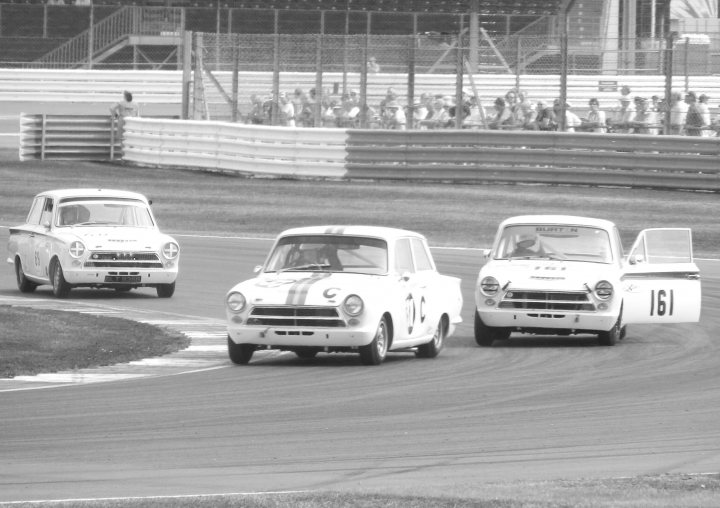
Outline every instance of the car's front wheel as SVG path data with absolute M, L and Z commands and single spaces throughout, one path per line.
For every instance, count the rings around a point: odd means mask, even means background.
M 256 346 L 252 344 L 236 344 L 228 335 L 227 341 L 229 358 L 234 363 L 240 365 L 244 365 L 249 363 L 255 351 Z
M 598 334 L 598 340 L 600 345 L 607 346 L 613 346 L 620 340 L 625 337 L 626 328 L 622 324 L 622 307 L 621 305 L 620 313 L 617 320 L 613 326 L 609 331 L 603 331 Z
M 52 262 L 50 271 L 52 284 L 52 293 L 58 298 L 66 298 L 69 294 L 72 287 L 65 279 L 63 271 L 59 261 L 56 257 Z
M 418 347 L 417 356 L 424 358 L 433 358 L 437 356 L 442 348 L 445 335 L 445 328 L 443 320 L 440 319 L 436 328 L 435 332 L 431 341 Z
M 476 310 L 474 322 L 474 335 L 477 344 L 482 347 L 491 347 L 495 340 L 504 340 L 510 337 L 510 330 L 503 328 L 499 328 L 487 326 L 482 320 L 477 311 Z
M 15 268 L 17 285 L 18 289 L 23 293 L 30 293 L 36 290 L 37 284 L 31 281 L 25 276 L 20 259 L 16 258 L 15 264 Z
M 172 297 L 175 291 L 175 282 L 168 284 L 159 284 L 156 286 L 157 296 L 160 298 L 168 298 Z
M 302 348 L 298 348 L 293 351 L 299 358 L 304 359 L 313 359 L 317 355 L 318 351 L 317 349 L 309 347 Z
M 365 365 L 378 365 L 383 362 L 387 354 L 389 338 L 387 322 L 384 316 L 380 321 L 373 339 L 368 345 L 362 346 L 360 348 L 360 356 L 361 362 Z

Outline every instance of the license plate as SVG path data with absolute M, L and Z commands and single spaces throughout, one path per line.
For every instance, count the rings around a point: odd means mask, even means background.
M 106 276 L 105 282 L 118 283 L 141 283 L 141 276 Z

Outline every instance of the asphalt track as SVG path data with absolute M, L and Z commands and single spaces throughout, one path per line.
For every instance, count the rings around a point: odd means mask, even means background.
M 0 501 L 206 494 L 317 489 L 466 496 L 481 492 L 485 482 L 613 477 L 676 472 L 701 473 L 720 471 L 720 346 L 716 336 L 719 324 L 720 262 L 699 261 L 703 282 L 703 312 L 699 325 L 631 326 L 625 339 L 615 347 L 598 347 L 594 340 L 543 337 L 512 340 L 489 349 L 476 347 L 472 335 L 472 292 L 477 266 L 478 251 L 433 249 L 440 271 L 463 278 L 465 321 L 437 359 L 427 360 L 405 353 L 391 354 L 381 367 L 361 366 L 356 355 L 321 355 L 309 362 L 288 354 L 258 354 L 249 366 L 234 366 L 227 360 L 222 340 L 223 296 L 231 284 L 249 276 L 269 248 L 266 240 L 179 236 L 183 251 L 180 282 L 173 299 L 157 299 L 151 289 L 116 295 L 113 291 L 75 290 L 68 301 L 57 302 L 45 288 L 28 297 L 16 291 L 10 265 L 0 271 L 0 302 L 44 306 L 112 313 L 194 329 L 197 337 L 181 362 L 104 368 L 106 372 L 134 372 L 105 382 L 30 381 L 0 382 Z M 0 243 L 5 244 L 8 230 L 0 228 Z

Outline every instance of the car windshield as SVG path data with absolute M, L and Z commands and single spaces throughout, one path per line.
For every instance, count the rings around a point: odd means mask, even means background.
M 152 217 L 149 210 L 143 203 L 131 202 L 85 201 L 81 202 L 75 201 L 62 204 L 57 211 L 56 226 L 62 227 L 83 226 L 109 226 L 146 227 L 153 227 Z
M 335 235 L 321 235 L 296 235 L 283 237 L 277 243 L 265 267 L 265 272 L 300 271 L 319 271 L 344 272 L 379 275 L 386 274 L 388 270 L 387 243 L 382 239 L 357 236 Z
M 507 226 L 503 231 L 495 255 L 495 259 L 551 259 L 608 263 L 612 263 L 612 252 L 609 235 L 604 229 L 582 226 L 560 225 L 544 225 L 524 224 Z

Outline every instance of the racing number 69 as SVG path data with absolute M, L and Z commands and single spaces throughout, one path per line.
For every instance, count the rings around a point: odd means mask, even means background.
M 664 315 L 672 316 L 674 308 L 674 290 L 668 290 L 670 291 L 662 290 L 651 290 L 651 299 L 650 316 L 666 316 Z

